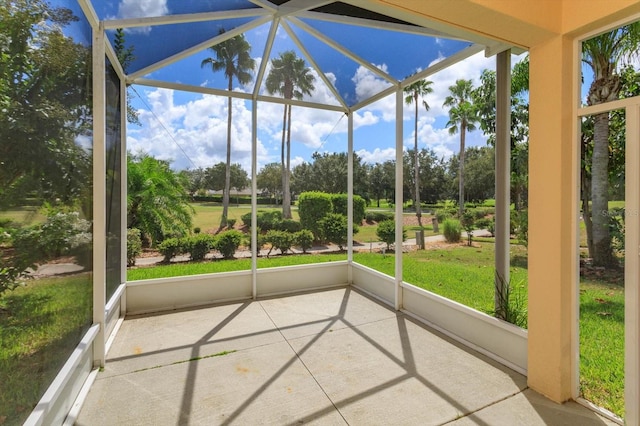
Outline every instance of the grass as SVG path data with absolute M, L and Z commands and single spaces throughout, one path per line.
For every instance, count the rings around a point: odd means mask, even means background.
M 580 393 L 586 399 L 613 412 L 621 417 L 624 417 L 624 289 L 620 286 L 584 279 L 581 283 L 580 298 Z
M 428 290 L 473 308 L 487 313 L 493 311 L 493 290 L 494 270 L 493 266 L 494 250 L 494 245 L 486 243 L 480 248 L 476 247 L 454 246 L 442 249 L 413 251 L 405 254 L 403 260 L 403 280 L 418 287 Z M 394 255 L 383 256 L 377 253 L 357 253 L 353 256 L 355 261 L 389 275 L 394 275 Z M 511 268 L 512 282 L 521 284 L 526 289 L 527 272 L 525 268 L 515 266 Z M 512 246 L 512 254 L 514 258 L 527 250 L 520 246 Z
M 197 262 L 188 262 L 163 265 L 152 267 L 130 268 L 127 272 L 127 279 L 130 281 L 160 278 L 225 272 L 249 270 L 251 267 L 251 259 L 236 259 L 234 260 L 221 260 Z M 346 260 L 346 253 L 332 253 L 330 254 L 317 254 L 295 255 L 275 256 L 267 258 L 263 257 L 258 258 L 258 268 L 263 268 L 289 266 Z
M 22 424 L 90 325 L 92 318 L 92 289 L 89 274 L 75 276 L 28 281 L 26 286 L 0 296 L 0 389 L 0 424 Z
M 16 223 L 23 225 L 30 225 L 44 222 L 45 216 L 41 214 L 39 208 L 31 206 L 26 206 L 22 207 L 18 207 L 7 210 L 0 211 L 0 219 L 8 219 Z

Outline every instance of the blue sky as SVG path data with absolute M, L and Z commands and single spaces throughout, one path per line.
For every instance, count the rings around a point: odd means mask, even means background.
M 291 29 L 316 60 L 323 74 L 350 106 L 390 86 L 388 81 L 313 37 L 303 27 L 307 25 L 335 41 L 384 72 L 400 80 L 435 63 L 468 46 L 468 42 L 352 26 L 302 18 L 300 24 L 290 20 Z M 227 98 L 133 85 L 133 106 L 138 110 L 142 126 L 128 125 L 128 143 L 129 151 L 145 151 L 159 158 L 170 160 L 175 169 L 207 167 L 225 160 L 226 144 Z M 495 58 L 485 58 L 481 52 L 432 76 L 434 92 L 425 98 L 431 108 L 427 113 L 421 105 L 418 126 L 419 148 L 432 148 L 439 156 L 448 157 L 458 152 L 459 135 L 450 135 L 446 127 L 448 112 L 442 105 L 450 87 L 458 78 L 471 79 L 476 86 L 483 69 L 495 69 Z M 136 60 L 128 72 L 133 72 L 152 64 L 166 55 L 216 36 L 222 28 L 229 30 L 252 19 L 239 19 L 192 24 L 185 24 L 135 28 L 126 32 L 127 42 L 135 47 Z M 294 166 L 308 160 L 314 152 L 345 152 L 347 148 L 347 119 L 343 113 L 294 107 L 292 127 L 292 162 Z M 395 158 L 395 96 L 391 95 L 354 113 L 354 149 L 363 160 L 370 163 L 381 162 Z M 242 8 L 254 7 L 246 0 L 219 0 L 215 2 L 163 0 L 113 0 L 97 3 L 100 19 L 111 19 L 154 16 L 201 11 L 212 4 Z M 213 88 L 226 88 L 223 74 L 200 68 L 201 60 L 214 54 L 206 50 L 144 76 L 152 79 Z M 283 105 L 260 102 L 258 106 L 258 166 L 280 161 L 280 152 Z M 233 99 L 232 161 L 249 171 L 251 162 L 251 102 Z M 262 63 L 269 25 L 265 24 L 246 32 L 245 36 L 252 47 L 252 55 L 258 64 Z M 280 27 L 267 61 L 285 50 L 294 50 L 302 58 L 302 53 L 286 32 Z M 316 78 L 315 91 L 305 100 L 336 105 L 335 97 L 314 68 Z M 413 148 L 414 107 L 404 105 L 404 147 Z M 479 130 L 468 134 L 466 146 L 485 145 L 487 140 Z M 234 82 L 234 91 L 252 92 L 254 83 L 243 87 Z

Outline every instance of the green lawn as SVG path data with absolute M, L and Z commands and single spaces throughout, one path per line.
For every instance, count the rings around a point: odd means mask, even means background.
M 0 424 L 7 425 L 22 424 L 80 340 L 92 321 L 92 294 L 91 279 L 89 273 L 70 277 L 54 278 L 28 281 L 26 286 L 0 296 L 0 390 Z

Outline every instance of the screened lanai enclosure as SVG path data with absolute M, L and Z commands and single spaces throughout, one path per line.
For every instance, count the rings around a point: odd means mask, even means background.
M 14 384 L 35 373 L 28 364 L 15 366 L 0 386 L 3 404 L 12 411 L 0 414 L 0 424 L 254 424 L 289 424 L 303 422 L 330 424 L 446 423 L 462 418 L 460 424 L 492 424 L 499 419 L 536 424 L 562 424 L 579 418 L 582 424 L 608 424 L 608 420 L 576 404 L 555 404 L 576 398 L 573 318 L 548 324 L 576 300 L 568 292 L 551 293 L 548 307 L 540 293 L 569 275 L 568 265 L 547 264 L 548 246 L 566 248 L 554 238 L 531 237 L 530 267 L 539 286 L 530 291 L 529 331 L 409 284 L 403 278 L 403 255 L 393 255 L 394 275 L 383 274 L 354 261 L 353 220 L 354 131 L 365 107 L 382 102 L 395 114 L 395 218 L 403 217 L 403 107 L 406 87 L 479 53 L 496 60 L 496 233 L 495 267 L 497 288 L 509 280 L 511 55 L 532 50 L 532 130 L 543 121 L 552 128 L 565 125 L 539 119 L 542 92 L 550 89 L 537 64 L 557 32 L 564 37 L 565 28 L 549 29 L 517 7 L 513 15 L 502 6 L 464 2 L 468 8 L 459 17 L 450 2 L 434 2 L 431 12 L 421 3 L 363 0 L 329 1 L 295 0 L 137 1 L 56 0 L 49 3 L 9 2 L 2 18 L 23 37 L 21 47 L 38 45 L 40 56 L 10 63 L 17 69 L 6 80 L 15 98 L 30 99 L 26 122 L 11 121 L 1 135 L 16 140 L 3 165 L 0 205 L 18 206 L 28 215 L 33 202 L 52 206 L 43 222 L 62 223 L 74 237 L 52 251 L 84 260 L 82 265 L 59 263 L 63 276 L 46 282 L 51 292 L 34 295 L 34 306 L 63 292 L 73 292 L 74 307 L 60 306 L 56 312 L 25 312 L 38 321 L 52 321 L 73 310 L 74 327 L 45 349 L 28 355 L 43 365 L 35 385 L 24 395 L 13 395 Z M 251 122 L 242 139 L 251 162 L 251 222 L 257 223 L 257 178 L 261 120 L 275 119 L 264 111 L 275 104 L 299 109 L 331 112 L 346 119 L 348 241 L 344 261 L 275 268 L 258 268 L 258 227 L 250 228 L 251 267 L 243 271 L 127 282 L 127 117 L 129 88 L 147 87 L 216 96 L 244 106 Z M 214 47 L 241 35 L 250 43 L 255 67 L 242 84 L 204 66 Z M 298 93 L 285 86 L 275 91 L 267 79 L 280 56 L 287 51 L 304 60 L 314 78 L 314 90 Z M 564 46 L 553 54 L 573 65 L 572 47 Z M 403 246 L 403 222 L 397 220 L 394 246 Z M 546 184 L 533 179 L 530 196 L 535 198 Z M 14 249 L 26 251 L 39 235 L 32 235 Z M 546 161 L 537 146 L 530 163 Z M 574 171 L 576 162 L 565 151 L 561 157 Z M 628 420 L 636 422 L 639 414 L 627 407 Z M 575 211 L 563 204 L 561 220 Z M 14 46 L 5 57 L 22 58 Z M 272 127 L 284 134 L 279 115 Z M 540 230 L 539 215 L 529 231 Z M 60 199 L 70 208 L 55 209 Z M 542 271 L 549 272 L 549 281 L 540 279 Z

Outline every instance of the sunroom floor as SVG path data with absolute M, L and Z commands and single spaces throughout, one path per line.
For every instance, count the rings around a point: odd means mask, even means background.
M 294 425 L 298 424 L 343 425 L 595 425 L 612 424 L 576 403 L 556 404 L 527 388 L 525 377 L 460 344 L 347 286 L 324 291 L 127 318 L 123 323 L 108 354 L 106 368 L 98 374 L 76 422 L 80 425 L 199 425 L 225 424 L 254 425 Z

